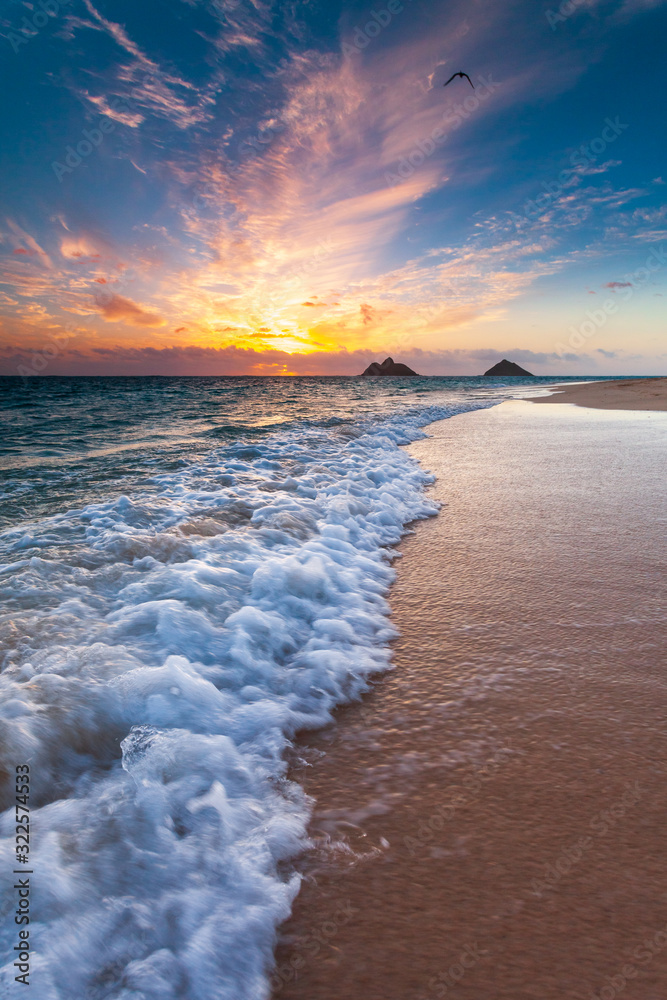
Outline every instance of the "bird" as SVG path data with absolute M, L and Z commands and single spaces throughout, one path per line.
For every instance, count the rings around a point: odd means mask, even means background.
M 473 89 L 475 89 L 473 84 L 468 74 L 460 71 L 453 74 L 450 78 L 443 86 L 446 87 L 450 83 L 457 77 L 466 78 L 470 84 Z

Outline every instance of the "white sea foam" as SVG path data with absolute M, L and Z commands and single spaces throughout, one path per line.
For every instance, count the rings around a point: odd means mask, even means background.
M 266 997 L 276 927 L 288 914 L 300 880 L 287 863 L 304 846 L 309 804 L 299 788 L 285 779 L 284 749 L 296 730 L 326 724 L 335 705 L 360 696 L 370 676 L 390 666 L 387 642 L 392 635 L 385 596 L 392 577 L 390 548 L 410 521 L 436 512 L 422 490 L 429 477 L 397 446 L 420 435 L 419 426 L 453 411 L 433 408 L 409 416 L 322 428 L 304 426 L 212 452 L 196 466 L 153 478 L 146 491 L 86 506 L 4 534 L 0 591 L 12 614 L 3 624 L 10 648 L 0 680 L 1 761 L 12 775 L 16 764 L 29 762 L 33 779 L 31 867 L 34 872 L 32 983 L 39 1000 L 255 1000 Z M 1 870 L 15 868 L 12 798 L 2 802 Z M 16 927 L 6 906 L 1 935 L 3 957 L 13 955 Z M 0 972 L 0 997 L 15 995 L 14 970 L 10 957 Z

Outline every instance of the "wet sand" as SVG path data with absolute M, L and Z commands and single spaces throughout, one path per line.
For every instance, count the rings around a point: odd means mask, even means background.
M 390 605 L 400 636 L 395 643 L 395 670 L 381 678 L 362 703 L 342 709 L 334 727 L 302 739 L 293 775 L 316 800 L 312 826 L 315 849 L 300 862 L 306 877 L 291 920 L 283 927 L 274 980 L 276 1000 L 425 1000 L 446 996 L 470 1000 L 555 1000 L 592 997 L 661 1000 L 667 995 L 667 859 L 664 852 L 667 743 L 665 528 L 667 524 L 664 479 L 667 414 L 617 412 L 511 402 L 431 425 L 429 438 L 409 450 L 439 477 L 433 492 L 445 505 L 439 517 L 420 523 L 404 543 Z
M 542 403 L 570 403 L 587 407 L 607 409 L 621 409 L 667 411 L 667 377 L 649 378 L 577 384 L 564 388 L 558 388 L 552 395 L 533 400 Z

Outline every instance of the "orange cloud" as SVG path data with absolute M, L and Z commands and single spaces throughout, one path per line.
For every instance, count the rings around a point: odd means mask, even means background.
M 67 260 L 79 262 L 89 261 L 96 262 L 102 259 L 101 249 L 108 252 L 109 248 L 104 245 L 100 245 L 100 241 L 92 239 L 87 234 L 82 234 L 77 236 L 69 235 L 61 240 L 60 249 L 61 255 Z
M 17 256 L 34 258 L 36 262 L 44 269 L 52 270 L 53 264 L 48 254 L 31 235 L 11 219 L 7 219 L 6 222 L 9 233 L 0 232 L 0 243 L 8 242 L 24 244 L 15 248 L 12 253 Z
M 159 314 L 150 312 L 134 302 L 119 295 L 112 295 L 107 298 L 96 297 L 95 302 L 101 315 L 108 321 L 123 321 L 133 326 L 160 327 L 165 325 L 166 321 Z

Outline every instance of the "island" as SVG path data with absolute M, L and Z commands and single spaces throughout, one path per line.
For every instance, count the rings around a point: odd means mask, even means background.
M 416 372 L 407 366 L 401 363 L 395 363 L 391 357 L 387 357 L 382 363 L 372 362 L 361 375 L 363 376 L 415 376 L 419 377 Z
M 484 373 L 484 376 L 529 376 L 534 377 L 533 374 L 522 368 L 517 364 L 506 359 L 504 359 L 498 363 Z

